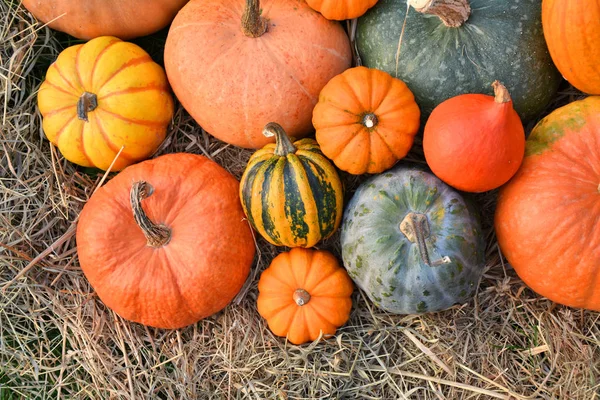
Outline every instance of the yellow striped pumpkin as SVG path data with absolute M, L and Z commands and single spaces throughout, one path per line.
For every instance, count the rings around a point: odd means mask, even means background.
M 321 152 L 317 142 L 312 139 L 302 139 L 292 143 L 281 126 L 275 123 L 268 123 L 262 132 L 266 136 L 276 136 L 276 143 L 267 145 L 253 154 L 249 161 L 240 183 L 240 195 L 243 208 L 251 224 L 266 240 L 277 246 L 300 247 L 307 248 L 330 236 L 336 231 L 340 224 L 343 210 L 343 187 L 335 168 Z
M 114 37 L 104 36 L 79 45 L 72 46 L 64 50 L 50 67 L 38 93 L 38 105 L 43 118 L 43 130 L 48 139 L 57 146 L 67 160 L 83 166 L 107 169 L 121 148 L 124 148 L 112 169 L 120 170 L 129 165 L 147 158 L 155 152 L 165 137 L 168 125 L 172 118 L 174 106 L 165 72 L 142 48 Z

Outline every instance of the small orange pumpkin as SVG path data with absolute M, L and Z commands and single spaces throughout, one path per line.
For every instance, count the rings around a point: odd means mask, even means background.
M 352 305 L 351 296 L 354 286 L 345 269 L 341 267 L 336 258 L 329 252 L 322 250 L 295 248 L 275 257 L 268 268 L 262 273 L 258 285 L 259 293 L 257 304 L 260 315 L 267 320 L 269 328 L 275 335 L 285 337 L 293 344 L 300 344 L 317 339 L 320 335 L 329 336 L 335 334 L 337 328 L 347 322 Z
M 59 148 L 66 159 L 76 164 L 107 170 L 122 146 L 123 150 L 111 170 L 120 170 L 129 165 L 147 158 L 155 152 L 164 139 L 173 114 L 174 104 L 165 72 L 141 47 L 109 36 L 93 39 L 85 44 L 72 46 L 64 50 L 50 67 L 38 93 L 38 105 L 43 118 L 43 130 L 48 139 Z
M 378 0 L 307 0 L 307 4 L 312 8 L 321 13 L 326 18 L 330 20 L 344 20 L 357 18 L 363 15 L 367 10 L 375 5 Z
M 316 139 L 323 153 L 335 163 L 338 168 L 352 174 L 379 173 L 390 168 L 407 154 L 411 148 L 420 124 L 420 111 L 412 93 L 403 82 L 380 70 L 360 66 L 349 69 L 330 80 L 320 93 L 318 102 L 313 111 L 313 124 L 316 130 Z

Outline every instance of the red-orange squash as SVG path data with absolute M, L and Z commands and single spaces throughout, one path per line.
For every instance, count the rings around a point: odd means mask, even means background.
M 516 172 L 521 164 L 524 155 L 525 139 L 523 124 L 513 106 L 509 93 L 503 85 L 496 81 L 493 85 L 496 96 L 477 94 L 465 94 L 454 97 L 443 102 L 434 109 L 425 126 L 423 142 L 423 148 L 426 160 L 433 173 L 446 183 L 460 190 L 470 192 L 483 192 L 497 188 L 506 183 Z
M 259 293 L 257 304 L 260 315 L 267 320 L 269 328 L 275 335 L 285 337 L 293 344 L 300 344 L 317 339 L 321 334 L 326 337 L 335 334 L 337 328 L 343 325 L 348 320 L 352 304 L 351 296 L 354 286 L 345 269 L 340 266 L 336 258 L 329 252 L 322 250 L 295 248 L 288 252 L 284 252 L 275 257 L 268 268 L 262 273 L 258 285 Z
M 308 5 L 317 11 L 318 11 L 326 18 L 330 20 L 343 20 L 357 18 L 361 16 L 370 8 L 376 4 L 378 0 L 307 0 Z
M 148 35 L 161 29 L 169 24 L 179 10 L 188 0 L 23 0 L 23 5 L 38 19 L 52 28 L 64 32 L 81 39 L 90 39 L 102 36 L 114 36 L 125 39 Z
M 543 30 L 550 54 L 554 63 L 563 76 L 574 86 L 581 91 L 591 94 L 600 95 L 600 0 L 542 0 L 542 22 Z
M 538 123 L 527 140 L 526 155 L 521 168 L 511 181 L 501 189 L 495 217 L 495 228 L 501 250 L 518 274 L 529 287 L 539 294 L 564 305 L 600 311 L 600 97 L 589 97 L 556 110 Z
M 351 50 L 348 38 L 339 22 L 329 21 L 308 6 L 304 1 L 290 0 L 244 0 L 228 0 L 192 0 L 179 13 L 171 26 L 165 48 L 165 67 L 173 90 L 185 108 L 206 131 L 219 139 L 237 146 L 258 149 L 275 140 L 262 135 L 262 129 L 269 122 L 278 122 L 289 135 L 299 139 L 312 131 L 311 117 L 319 92 L 328 81 L 351 65 Z
M 319 95 L 319 100 L 313 111 L 313 124 L 316 130 L 316 139 L 325 155 L 334 161 L 337 167 L 352 174 L 379 173 L 390 168 L 407 154 L 411 148 L 420 123 L 420 112 L 412 93 L 403 82 L 380 70 L 363 67 L 354 67 L 333 78 L 324 88 Z
M 247 278 L 255 252 L 253 237 L 239 201 L 237 180 L 219 165 L 203 156 L 181 153 L 165 155 L 128 167 L 93 194 L 81 212 L 76 233 L 78 255 L 82 270 L 101 300 L 123 318 L 153 327 L 174 329 L 194 323 L 223 309 L 239 291 Z

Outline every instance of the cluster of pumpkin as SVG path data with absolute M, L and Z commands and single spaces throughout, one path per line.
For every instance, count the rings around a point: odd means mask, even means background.
M 123 171 L 92 195 L 80 215 L 77 232 L 79 260 L 84 273 L 104 303 L 125 318 L 151 326 L 177 329 L 222 310 L 242 288 L 256 255 L 252 228 L 272 244 L 293 248 L 277 256 L 259 278 L 258 310 L 274 333 L 299 344 L 333 332 L 348 320 L 354 281 L 380 308 L 397 313 L 417 313 L 443 310 L 472 296 L 484 268 L 484 241 L 476 209 L 460 192 L 482 192 L 502 187 L 495 221 L 500 247 L 525 282 L 537 292 L 563 304 L 600 310 L 597 270 L 600 259 L 600 98 L 593 96 L 561 108 L 540 121 L 526 142 L 522 121 L 537 116 L 554 96 L 562 74 L 575 86 L 591 94 L 600 94 L 600 1 L 570 3 L 565 1 L 411 0 L 404 14 L 405 0 L 262 0 L 218 0 L 154 0 L 142 6 L 133 0 L 118 3 L 23 0 L 24 5 L 50 26 L 91 41 L 65 49 L 49 69 L 38 96 L 45 135 L 74 164 Z M 174 108 L 171 89 L 194 119 L 209 133 L 230 144 L 256 149 L 240 181 L 206 157 L 182 153 L 165 155 L 147 161 L 164 139 Z M 139 46 L 120 40 L 154 32 L 172 21 L 165 48 L 165 72 Z M 421 168 L 395 164 L 409 152 L 424 120 L 423 149 L 432 174 Z M 375 174 L 358 188 L 344 209 L 344 190 L 337 169 L 353 174 Z M 341 227 L 343 269 L 331 253 L 311 248 Z M 349 38 L 337 21 L 358 18 L 356 43 L 363 66 L 351 68 L 352 54 Z M 315 139 L 305 138 L 314 129 Z

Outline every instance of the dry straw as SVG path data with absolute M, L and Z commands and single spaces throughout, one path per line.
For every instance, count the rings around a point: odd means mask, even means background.
M 70 232 L 81 208 L 102 179 L 102 174 L 89 174 L 65 161 L 42 135 L 35 94 L 48 65 L 68 43 L 66 37 L 36 24 L 15 0 L 0 0 L 0 287 L 0 400 L 45 398 L 86 399 L 185 399 L 220 398 L 279 399 L 522 399 L 595 399 L 600 391 L 600 314 L 559 307 L 531 293 L 502 260 L 491 226 L 495 195 L 489 194 L 476 198 L 482 207 L 488 243 L 486 272 L 475 300 L 442 313 L 422 316 L 396 316 L 377 310 L 360 291 L 354 294 L 355 305 L 349 323 L 332 339 L 298 347 L 272 336 L 256 311 L 256 284 L 259 274 L 279 250 L 258 239 L 258 259 L 246 288 L 228 309 L 187 329 L 172 331 L 151 329 L 121 320 L 97 299 L 78 266 L 74 237 Z M 169 137 L 160 153 L 184 151 L 210 156 L 239 177 L 251 152 L 225 145 L 204 133 L 180 107 L 174 118 Z M 571 89 L 564 89 L 551 107 L 567 103 L 578 95 Z M 157 56 L 164 35 L 142 41 Z M 418 144 L 408 159 L 420 163 L 423 159 Z M 321 246 L 339 254 L 336 237 Z M 44 255 L 26 274 L 19 274 L 39 253 Z M 344 176 L 349 192 L 361 181 Z

